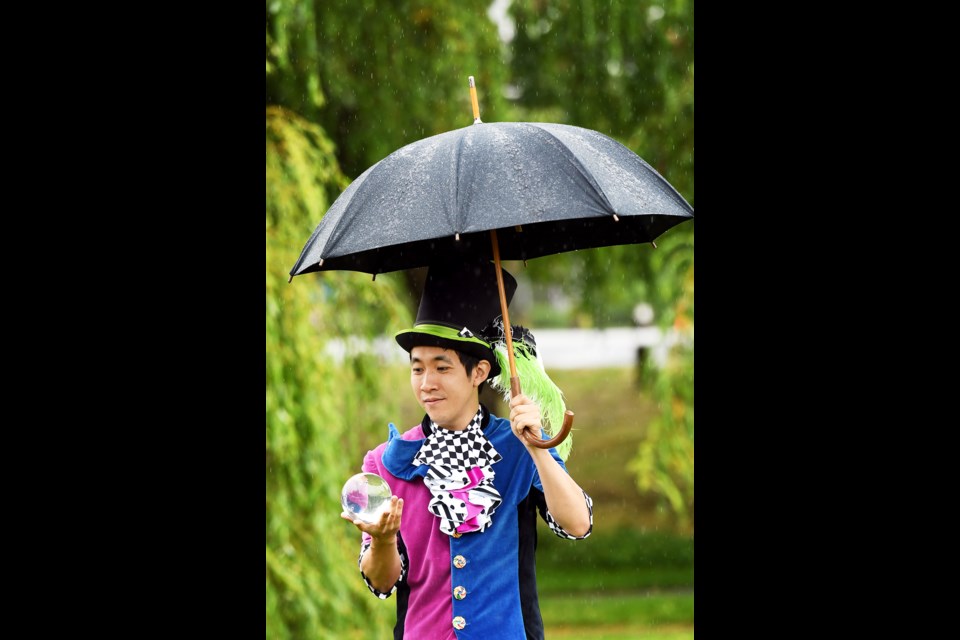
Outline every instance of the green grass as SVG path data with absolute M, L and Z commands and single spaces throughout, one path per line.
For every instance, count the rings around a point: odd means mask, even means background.
M 694 636 L 693 626 L 684 625 L 674 628 L 664 628 L 660 627 L 652 628 L 641 625 L 627 624 L 629 625 L 605 625 L 593 628 L 569 627 L 547 627 L 544 634 L 552 640 L 559 638 L 567 638 L 581 640 L 693 640 Z
M 544 528 L 540 530 L 537 560 L 538 589 L 547 638 L 614 639 L 629 638 L 681 640 L 693 638 L 693 538 L 665 532 L 643 532 L 631 529 L 596 533 L 581 541 L 562 540 Z
M 656 628 L 652 629 L 643 626 L 631 625 L 620 627 L 607 626 L 588 629 L 575 628 L 571 629 L 564 628 L 550 629 L 548 637 L 552 640 L 556 638 L 573 638 L 587 640 L 693 640 L 693 627 L 682 627 L 675 629 Z
M 692 638 L 694 599 L 692 591 L 675 593 L 653 593 L 613 594 L 601 593 L 540 597 L 540 604 L 545 626 L 545 636 L 551 638 L 584 638 L 597 639 L 642 638 L 649 640 L 656 638 Z
M 538 532 L 539 540 L 537 558 L 538 587 L 541 593 L 552 594 L 556 593 L 630 591 L 659 588 L 664 589 L 693 588 L 693 538 L 663 532 L 642 532 L 630 529 L 615 531 L 596 531 L 585 540 L 571 541 L 560 539 L 544 526 Z

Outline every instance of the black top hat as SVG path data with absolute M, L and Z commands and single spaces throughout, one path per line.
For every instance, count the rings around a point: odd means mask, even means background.
M 402 348 L 409 352 L 416 346 L 437 346 L 467 353 L 491 363 L 490 379 L 500 374 L 500 368 L 489 338 L 483 335 L 484 330 L 489 330 L 494 320 L 502 315 L 496 273 L 496 265 L 486 259 L 475 259 L 454 263 L 436 264 L 429 267 L 414 327 L 397 333 L 395 339 Z M 506 301 L 508 306 L 518 286 L 515 278 L 502 268 Z

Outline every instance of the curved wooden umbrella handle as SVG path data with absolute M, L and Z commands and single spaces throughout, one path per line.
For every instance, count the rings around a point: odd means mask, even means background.
M 525 430 L 522 434 L 529 444 L 538 448 L 547 449 L 555 447 L 565 440 L 569 434 L 572 428 L 574 414 L 571 410 L 566 410 L 561 428 L 559 432 L 555 437 L 545 440 L 539 438 L 531 434 Z M 521 393 L 519 378 L 514 375 L 511 379 L 511 393 L 513 397 Z
M 574 414 L 571 410 L 566 410 L 560 432 L 553 438 L 546 440 L 534 437 L 528 432 L 524 430 L 524 436 L 528 443 L 536 447 L 543 449 L 547 449 L 555 447 L 565 440 L 572 428 Z

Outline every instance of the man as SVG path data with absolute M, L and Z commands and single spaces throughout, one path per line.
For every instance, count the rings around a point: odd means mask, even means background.
M 393 490 L 390 507 L 375 525 L 341 514 L 362 532 L 359 566 L 368 588 L 381 599 L 397 593 L 396 639 L 434 640 L 475 638 L 504 640 L 544 638 L 537 596 L 534 560 L 537 511 L 557 535 L 571 539 L 585 539 L 592 530 L 592 501 L 567 472 L 557 450 L 532 447 L 523 436 L 524 429 L 543 438 L 540 406 L 522 393 L 511 399 L 509 420 L 493 415 L 479 403 L 479 391 L 487 380 L 504 390 L 506 355 L 495 350 L 501 308 L 494 264 L 478 259 L 455 265 L 435 265 L 429 269 L 414 328 L 397 333 L 396 341 L 409 353 L 412 391 L 426 413 L 422 422 L 401 435 L 391 423 L 387 441 L 366 454 L 361 469 L 382 476 Z M 518 357 L 536 353 L 532 336 L 523 329 Z M 507 302 L 516 290 L 516 279 L 503 271 Z M 553 385 L 541 370 L 533 388 Z

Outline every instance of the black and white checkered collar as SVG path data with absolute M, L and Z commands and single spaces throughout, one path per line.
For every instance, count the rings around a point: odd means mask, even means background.
M 490 415 L 489 411 L 484 405 L 480 404 L 477 412 L 471 421 L 467 428 L 479 420 L 479 429 L 482 434 L 490 421 Z M 434 426 L 445 431 L 450 431 L 434 423 L 426 413 L 420 425 L 425 436 L 429 436 L 435 431 Z
M 480 408 L 464 429 L 454 430 L 445 428 L 433 423 L 431 433 L 427 435 L 420 449 L 412 461 L 414 465 L 426 464 L 433 468 L 437 477 L 448 477 L 452 474 L 464 473 L 475 467 L 486 469 L 492 464 L 500 460 L 501 456 L 486 438 L 480 427 L 482 420 L 482 411 Z

